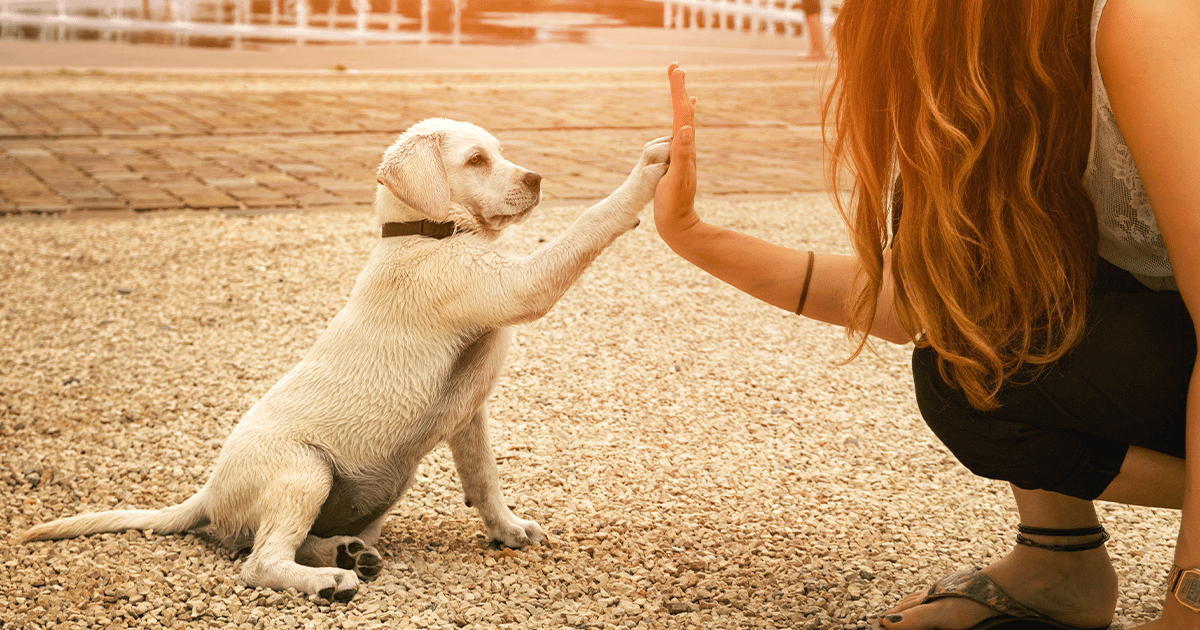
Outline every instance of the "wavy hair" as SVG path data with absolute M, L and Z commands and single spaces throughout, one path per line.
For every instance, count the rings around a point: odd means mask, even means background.
M 831 158 L 827 175 L 836 192 L 852 177 L 849 200 L 837 199 L 837 206 L 848 223 L 865 281 L 850 305 L 852 335 L 862 335 L 856 355 L 863 349 L 884 280 L 883 253 L 889 248 L 898 320 L 920 347 L 933 347 L 943 379 L 959 388 L 975 408 L 996 409 L 997 394 L 1005 381 L 1030 379 L 1069 351 L 1083 335 L 1090 284 L 1096 267 L 1097 232 L 1095 211 L 1082 183 L 1090 141 L 1090 0 L 846 0 L 833 31 L 840 62 L 822 113 Z

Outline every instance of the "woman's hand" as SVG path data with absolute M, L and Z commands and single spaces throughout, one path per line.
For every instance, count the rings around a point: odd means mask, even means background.
M 673 62 L 668 69 L 674 118 L 670 158 L 668 171 L 658 183 L 654 198 L 655 224 L 660 235 L 669 245 L 676 238 L 701 221 L 693 208 L 696 189 L 696 156 L 694 140 L 694 121 L 695 99 L 688 96 L 685 84 L 685 72 Z

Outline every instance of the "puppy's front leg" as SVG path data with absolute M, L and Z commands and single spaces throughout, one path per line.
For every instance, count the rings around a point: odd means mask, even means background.
M 548 312 L 595 258 L 620 235 L 637 226 L 639 212 L 652 200 L 658 182 L 666 171 L 670 148 L 670 137 L 650 141 L 644 147 L 640 160 L 626 181 L 607 198 L 584 212 L 565 232 L 531 255 L 518 259 L 493 262 L 494 273 L 482 278 L 470 291 L 462 290 L 457 297 L 470 304 L 458 306 L 460 311 L 483 319 L 474 323 L 489 326 L 504 326 L 536 320 Z
M 497 465 L 488 434 L 488 419 L 486 408 L 481 407 L 459 432 L 450 437 L 449 443 L 468 503 L 477 508 L 486 526 L 490 540 L 515 548 L 542 541 L 546 537 L 537 522 L 517 518 L 511 511 L 505 502 L 500 490 Z
M 598 204 L 588 209 L 568 230 L 545 249 L 552 250 L 557 242 L 565 240 L 574 245 L 585 247 L 598 247 L 597 252 L 612 242 L 616 237 L 637 226 L 639 222 L 637 215 L 653 198 L 658 182 L 667 171 L 671 137 L 662 137 L 646 143 L 638 162 L 621 186 Z

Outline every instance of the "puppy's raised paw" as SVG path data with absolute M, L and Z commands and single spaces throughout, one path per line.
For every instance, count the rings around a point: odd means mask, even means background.
M 663 137 L 647 142 L 644 146 L 639 161 L 621 188 L 627 190 L 630 197 L 629 209 L 636 213 L 652 200 L 658 183 L 667 170 L 670 153 L 671 137 Z
M 672 137 L 668 136 L 655 139 L 648 142 L 644 145 L 641 161 L 646 165 L 655 164 L 665 164 L 669 162 L 670 152 Z

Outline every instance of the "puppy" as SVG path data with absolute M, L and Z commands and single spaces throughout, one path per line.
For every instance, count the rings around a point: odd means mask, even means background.
M 510 257 L 497 252 L 493 243 L 503 228 L 527 216 L 540 200 L 540 176 L 503 158 L 498 140 L 473 124 L 430 118 L 410 127 L 384 154 L 378 171 L 375 207 L 383 233 L 343 308 L 303 359 L 247 411 L 224 444 L 210 478 L 199 492 L 179 505 L 159 510 L 125 510 L 81 515 L 36 526 L 23 535 L 24 542 L 143 528 L 168 533 L 206 527 L 230 549 L 251 549 L 241 575 L 250 586 L 297 590 L 331 601 L 350 601 L 361 581 L 380 574 L 380 557 L 374 548 L 389 510 L 409 488 L 420 459 L 444 439 L 449 443 L 468 503 L 478 509 L 491 540 L 513 548 L 542 541 L 545 535 L 535 522 L 515 517 L 502 498 L 494 454 L 489 443 L 486 401 L 500 372 L 514 324 L 533 321 L 545 314 L 604 248 L 634 226 L 668 165 L 669 137 L 648 142 L 633 172 L 615 192 L 582 214 L 568 230 L 529 256 Z

